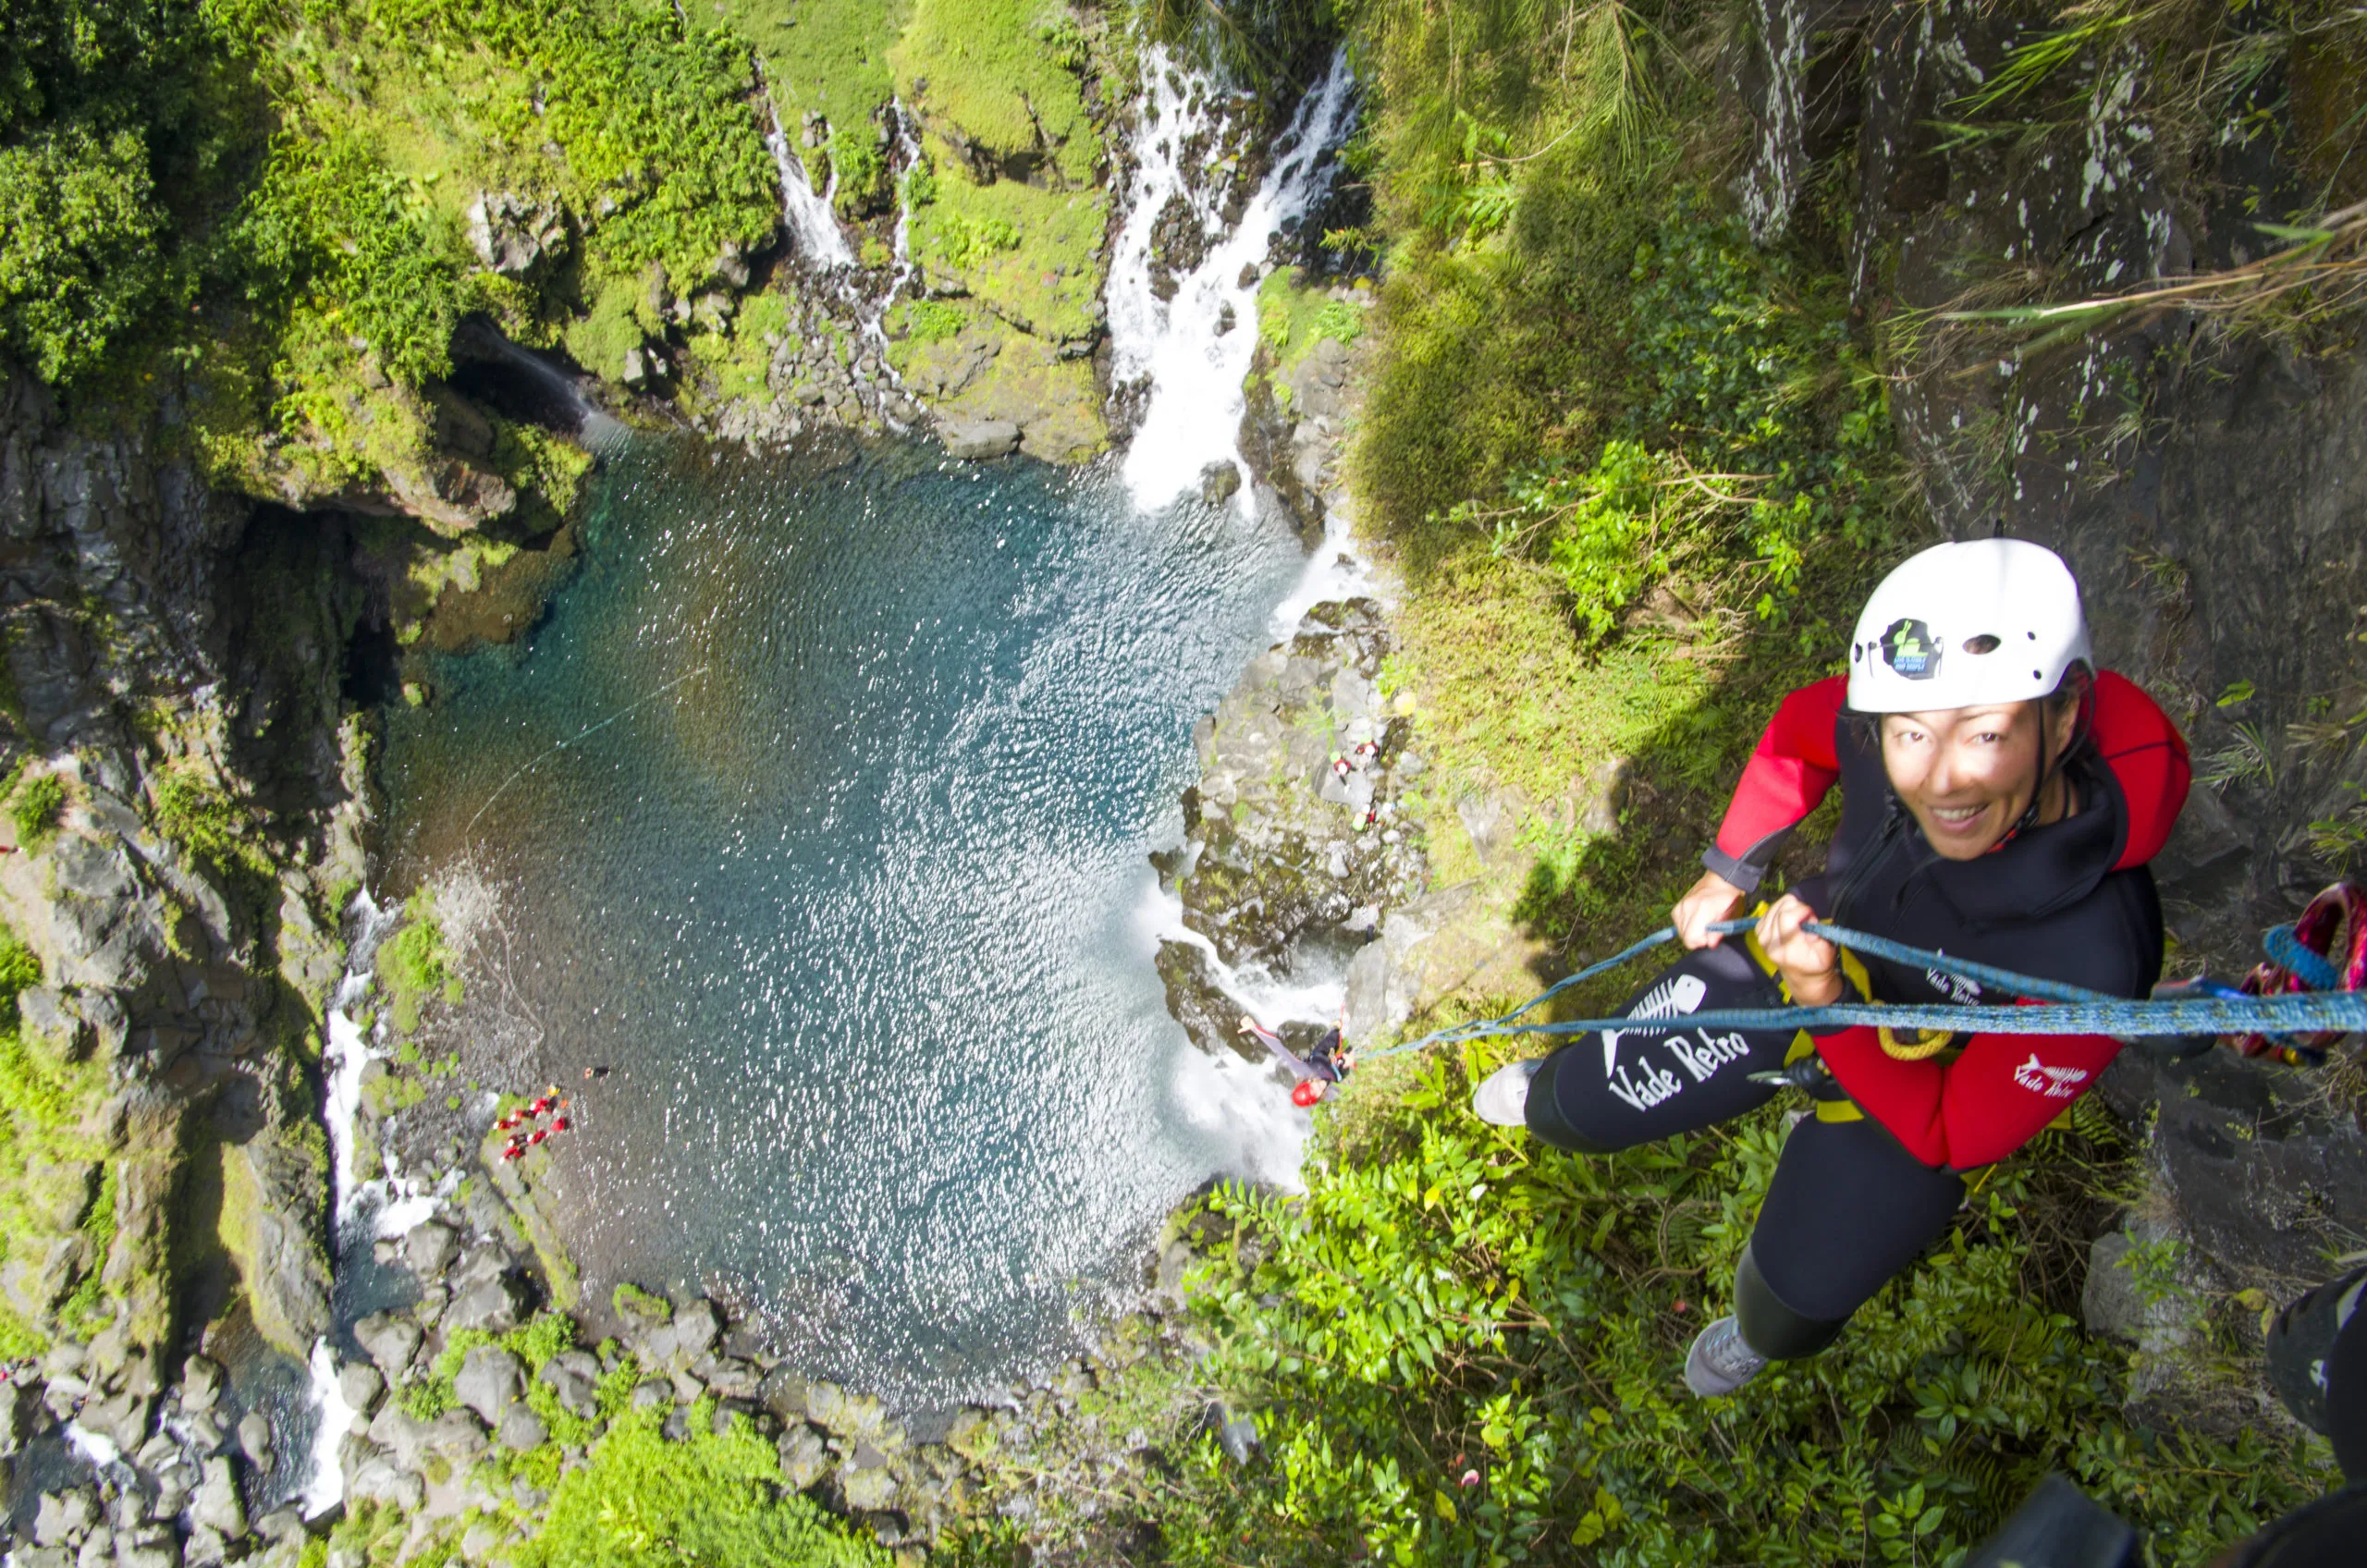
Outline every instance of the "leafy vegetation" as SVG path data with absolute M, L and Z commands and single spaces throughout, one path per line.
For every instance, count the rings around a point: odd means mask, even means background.
M 540 1529 L 509 1554 L 518 1568 L 632 1568 L 652 1562 L 724 1568 L 883 1568 L 891 1559 L 883 1549 L 849 1532 L 803 1496 L 781 1491 L 776 1451 L 736 1415 L 720 1433 L 712 1430 L 713 1401 L 692 1407 L 687 1438 L 669 1443 L 661 1434 L 662 1414 L 655 1409 L 620 1415 L 588 1463 L 558 1481 Z
M 1331 1127 L 1304 1206 L 1227 1189 L 1208 1206 L 1225 1228 L 1206 1314 L 1217 1344 L 1211 1378 L 1255 1406 L 1264 1458 L 1243 1469 L 1207 1440 L 1162 1507 L 1170 1550 L 1180 1563 L 1592 1561 L 1609 1564 L 1947 1562 L 1981 1539 L 2044 1473 L 2059 1469 L 2140 1527 L 2161 1568 L 2188 1568 L 2334 1481 L 2323 1444 L 2250 1432 L 2231 1442 L 2140 1433 L 2118 1412 L 2126 1371 L 2118 1352 L 2086 1339 L 2075 1318 L 2079 1238 L 2032 1221 L 2062 1211 L 2125 1150 L 2060 1133 L 1986 1182 L 1952 1235 L 1859 1314 L 1842 1341 L 1820 1358 L 1773 1366 L 1741 1399 L 1694 1401 L 1677 1378 L 1686 1344 L 1723 1301 L 1783 1140 L 1780 1105 L 1731 1127 L 1605 1158 L 1570 1158 L 1459 1114 L 1469 1081 L 1490 1064 L 1478 1057 L 1429 1066 L 1393 1104 L 1352 1098 Z
M 106 1308 L 103 1268 L 115 1239 L 117 1171 L 92 1121 L 106 1089 L 105 1072 L 96 1063 L 71 1060 L 62 1042 L 26 1034 L 17 998 L 43 978 L 39 959 L 11 929 L 0 925 L 0 1266 L 14 1258 L 38 1269 L 56 1240 L 73 1239 L 67 1274 L 54 1281 L 63 1293 L 50 1315 L 55 1325 L 87 1332 Z M 45 1325 L 27 1322 L 5 1301 L 0 1301 L 0 1355 L 27 1355 L 43 1348 Z
M 57 773 L 43 773 L 20 783 L 8 807 L 18 843 L 36 847 L 53 835 L 68 797 L 65 779 Z

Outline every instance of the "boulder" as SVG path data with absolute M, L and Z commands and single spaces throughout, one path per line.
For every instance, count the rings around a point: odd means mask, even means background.
M 524 1397 L 524 1374 L 521 1363 L 513 1354 L 497 1346 L 479 1345 L 467 1352 L 453 1385 L 460 1402 L 481 1417 L 488 1427 L 499 1427 L 508 1412 Z
M 259 1473 L 268 1474 L 276 1467 L 272 1428 L 268 1419 L 261 1411 L 249 1411 L 239 1421 L 236 1429 L 239 1450 Z
M 374 1413 L 386 1387 L 384 1377 L 374 1367 L 364 1363 L 353 1362 L 341 1366 L 337 1376 L 339 1393 L 345 1403 L 359 1416 L 367 1417 Z
M 40 1495 L 33 1521 L 33 1539 L 42 1546 L 60 1545 L 79 1537 L 98 1518 L 97 1498 L 89 1488 L 78 1488 Z
M 157 1525 L 138 1529 L 117 1538 L 116 1549 L 116 1568 L 180 1568 L 182 1561 L 178 1539 L 169 1525 Z
M 424 1484 L 419 1475 L 399 1468 L 384 1459 L 372 1459 L 359 1467 L 348 1485 L 348 1494 L 354 1501 L 390 1503 L 406 1513 L 417 1513 L 424 1504 Z
M 415 1323 L 389 1313 L 377 1313 L 362 1319 L 354 1325 L 355 1339 L 381 1372 L 391 1381 L 408 1368 L 422 1341 L 423 1334 Z
M 439 1275 L 450 1265 L 458 1251 L 458 1238 L 450 1228 L 431 1219 L 413 1228 L 403 1238 L 404 1261 L 411 1271 L 424 1280 Z
M 232 1461 L 225 1455 L 204 1460 L 202 1478 L 191 1503 L 192 1520 L 199 1526 L 213 1529 L 227 1538 L 238 1538 L 248 1534 L 248 1523 Z
M 762 1376 L 753 1364 L 731 1357 L 705 1359 L 691 1369 L 717 1399 L 751 1403 L 757 1401 L 762 1384 Z
M 497 1334 L 517 1327 L 527 1305 L 524 1288 L 517 1280 L 505 1274 L 456 1295 L 443 1316 L 443 1325 L 447 1332 L 470 1329 Z
M 512 192 L 482 192 L 467 210 L 469 239 L 482 264 L 503 276 L 522 276 L 548 258 L 567 250 L 569 239 L 566 208 L 555 200 L 546 202 Z
M 1203 501 L 1212 506 L 1221 504 L 1231 499 L 1240 489 L 1242 481 L 1239 467 L 1229 459 L 1206 465 L 1201 473 L 1200 492 Z
M 810 1426 L 797 1421 L 781 1436 L 777 1445 L 785 1485 L 794 1490 L 804 1490 L 819 1483 L 829 1467 L 829 1454 L 822 1435 Z
M 589 1354 L 582 1351 L 569 1351 L 553 1357 L 538 1373 L 538 1380 L 550 1387 L 561 1409 L 581 1419 L 591 1420 L 597 1415 L 596 1388 L 599 1377 L 598 1362 Z
M 76 1556 L 70 1548 L 59 1545 L 45 1547 L 38 1546 L 21 1549 L 11 1555 L 8 1561 L 17 1568 L 76 1568 Z
M 86 1403 L 78 1419 L 82 1427 L 105 1438 L 125 1452 L 136 1451 L 146 1438 L 154 1400 L 128 1390 L 109 1398 Z
M 253 1522 L 253 1533 L 273 1545 L 294 1544 L 300 1547 L 310 1538 L 300 1508 L 290 1505 L 279 1508 Z
M 673 1319 L 677 1353 L 688 1363 L 712 1352 L 720 1334 L 721 1323 L 715 1307 L 705 1299 L 696 1299 L 677 1310 Z
M 179 1404 L 183 1411 L 193 1413 L 211 1409 L 218 1398 L 223 1381 L 223 1373 L 219 1365 L 202 1355 L 190 1355 L 185 1363 L 178 1395 Z
M 840 1488 L 847 1508 L 853 1511 L 878 1511 L 893 1506 L 899 1488 L 897 1477 L 881 1453 L 866 1445 L 859 1445 L 854 1454 L 841 1467 L 839 1476 Z
M 959 460 L 980 460 L 1007 457 L 1020 446 L 1021 429 L 1014 422 L 998 419 L 965 420 L 945 419 L 939 422 L 938 433 L 950 456 Z
M 497 1439 L 502 1446 L 515 1452 L 524 1452 L 539 1448 L 550 1439 L 547 1425 L 530 1408 L 521 1403 L 512 1406 L 497 1424 Z

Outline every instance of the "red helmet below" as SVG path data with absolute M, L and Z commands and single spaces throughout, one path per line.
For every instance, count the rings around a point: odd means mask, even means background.
M 1306 1079 L 1295 1084 L 1291 1094 L 1292 1103 L 1301 1108 L 1311 1108 L 1322 1098 L 1325 1091 L 1325 1084 L 1314 1079 Z

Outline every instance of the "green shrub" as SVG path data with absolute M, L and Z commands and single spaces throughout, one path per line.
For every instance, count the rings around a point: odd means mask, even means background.
M 890 1555 L 871 1541 L 857 1537 L 804 1497 L 779 1489 L 779 1462 L 773 1447 L 736 1416 L 719 1435 L 709 1430 L 713 1403 L 705 1399 L 693 1408 L 688 1439 L 668 1443 L 660 1434 L 663 1414 L 654 1409 L 621 1415 L 588 1462 L 559 1478 L 535 1535 L 509 1552 L 515 1568 L 639 1568 L 651 1562 L 697 1564 L 704 1568 L 886 1568 Z
M 45 131 L 16 146 L 0 146 L 0 346 L 29 363 L 45 381 L 71 382 L 99 363 L 106 349 L 143 317 L 167 280 L 157 255 L 157 235 L 166 219 L 154 196 L 146 135 L 137 127 L 101 131 L 79 123 Z
M 923 299 L 911 301 L 901 309 L 903 333 L 911 343 L 925 345 L 950 340 L 957 336 L 969 318 L 959 306 L 938 300 Z
M 2230 1442 L 2136 1430 L 2120 1415 L 2127 1364 L 2033 1285 L 2040 1210 L 2061 1198 L 2059 1162 L 2096 1154 L 2053 1136 L 1990 1179 L 1953 1234 L 1862 1310 L 1840 1342 L 1819 1358 L 1772 1366 L 1737 1399 L 1697 1402 L 1678 1378 L 1686 1343 L 1730 1295 L 1734 1265 L 1772 1172 L 1783 1134 L 1780 1105 L 1733 1126 L 1606 1158 L 1569 1157 L 1469 1119 L 1465 1075 L 1433 1062 L 1401 1105 L 1361 1106 L 1357 1144 L 1315 1164 L 1303 1205 L 1226 1188 L 1208 1207 L 1235 1231 L 1199 1309 L 1217 1348 L 1205 1375 L 1257 1419 L 1267 1463 L 1237 1468 L 1205 1439 L 1164 1514 L 1168 1548 L 1178 1563 L 1600 1562 L 1630 1568 L 1715 1562 L 1802 1568 L 1845 1562 L 1944 1563 L 1984 1537 L 2043 1474 L 2058 1468 L 2140 1527 L 2163 1568 L 2188 1568 L 2332 1481 L 2325 1450 L 2313 1439 L 2249 1433 Z
M 19 786 L 9 809 L 19 844 L 37 846 L 53 835 L 68 797 L 65 780 L 59 774 L 46 773 L 32 778 Z
M 178 768 L 157 777 L 153 787 L 155 826 L 163 835 L 226 870 L 243 865 L 262 876 L 270 876 L 272 869 L 268 855 L 252 840 L 251 825 L 239 808 L 224 793 L 198 773 Z

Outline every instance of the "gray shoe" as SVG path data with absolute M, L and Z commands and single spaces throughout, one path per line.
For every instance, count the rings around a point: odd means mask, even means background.
M 1686 1386 L 1699 1398 L 1729 1396 L 1765 1368 L 1768 1360 L 1751 1350 L 1741 1336 L 1736 1317 L 1729 1315 L 1710 1324 L 1697 1337 L 1688 1352 L 1684 1376 Z
M 1524 1127 L 1526 1123 L 1525 1107 L 1531 1081 L 1543 1065 L 1543 1058 L 1513 1062 L 1496 1071 L 1478 1085 L 1472 1098 L 1473 1113 L 1483 1121 L 1499 1126 Z

